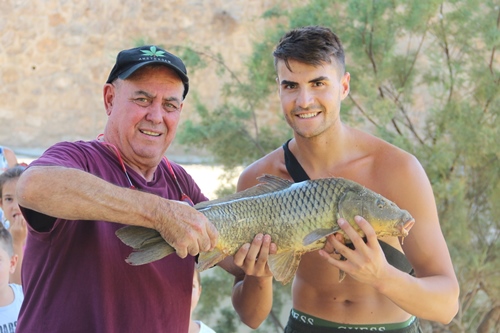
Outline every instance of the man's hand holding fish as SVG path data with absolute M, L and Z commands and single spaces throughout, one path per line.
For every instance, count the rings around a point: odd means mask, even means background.
M 393 268 L 388 262 L 378 241 L 375 231 L 368 221 L 359 216 L 355 216 L 355 221 L 359 226 L 366 236 L 366 242 L 347 221 L 342 218 L 338 220 L 339 227 L 346 233 L 352 242 L 353 248 L 346 246 L 343 236 L 339 233 L 327 237 L 327 241 L 324 248 L 318 252 L 321 256 L 325 257 L 328 262 L 358 281 L 364 283 L 375 286 L 380 283 L 383 274 Z

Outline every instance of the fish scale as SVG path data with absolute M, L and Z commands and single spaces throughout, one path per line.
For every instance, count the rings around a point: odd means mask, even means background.
M 317 227 L 331 228 L 334 219 L 333 208 L 336 198 L 329 196 L 332 200 L 328 206 L 320 190 L 329 191 L 333 184 L 335 189 L 336 182 L 327 187 L 316 186 L 316 183 L 309 183 L 295 191 L 283 191 L 267 195 L 263 195 L 258 198 L 246 198 L 237 202 L 220 204 L 204 211 L 200 210 L 215 226 L 222 238 L 228 239 L 231 235 L 232 241 L 231 247 L 225 250 L 229 252 L 237 252 L 240 244 L 250 242 L 256 234 L 267 229 L 267 234 L 276 235 L 273 239 L 281 244 L 280 252 L 287 251 L 292 246 L 302 243 L 304 235 L 298 233 L 291 239 L 281 241 L 280 237 L 283 233 L 283 229 L 291 228 L 308 231 L 308 226 Z M 238 216 L 241 222 L 229 226 L 226 216 Z M 246 232 L 234 232 L 235 227 L 239 229 Z M 319 197 L 319 201 L 309 199 Z M 299 201 L 303 205 L 297 205 Z M 255 214 L 257 210 L 261 214 Z
M 382 196 L 352 181 L 341 178 L 327 178 L 294 183 L 275 176 L 265 175 L 259 178 L 260 184 L 241 192 L 222 198 L 197 204 L 195 208 L 214 224 L 219 233 L 218 242 L 214 250 L 200 253 L 198 260 L 198 270 L 202 271 L 215 265 L 229 255 L 234 255 L 243 244 L 251 242 L 257 233 L 270 234 L 272 240 L 277 246 L 277 253 L 269 256 L 268 265 L 275 279 L 285 284 L 292 279 L 299 265 L 301 257 L 304 253 L 322 248 L 327 236 L 336 232 L 343 233 L 337 223 L 338 217 L 344 217 L 362 237 L 363 233 L 354 221 L 354 216 L 361 215 L 371 224 L 378 236 L 406 236 L 414 221 L 410 214 Z M 133 265 L 142 265 L 162 258 L 176 251 L 159 234 L 156 230 L 140 227 L 128 226 L 118 230 L 116 234 L 126 244 L 135 249 L 126 260 Z

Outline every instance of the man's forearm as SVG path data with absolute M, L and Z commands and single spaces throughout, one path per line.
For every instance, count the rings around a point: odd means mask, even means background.
M 76 220 L 103 220 L 141 226 L 152 227 L 152 212 L 145 209 L 146 206 L 151 206 L 151 202 L 156 196 L 146 193 L 132 193 L 133 190 L 116 186 L 81 170 L 52 166 L 46 167 L 35 167 L 27 169 L 19 180 L 17 192 L 20 206 L 34 210 L 53 217 Z

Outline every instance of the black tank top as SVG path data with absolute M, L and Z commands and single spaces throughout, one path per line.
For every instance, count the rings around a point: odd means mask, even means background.
M 378 240 L 385 255 L 388 263 L 402 271 L 413 275 L 413 269 L 411 265 L 404 254 L 392 246 L 380 240 Z M 283 144 L 284 156 L 285 163 L 287 171 L 295 182 L 299 182 L 303 181 L 310 180 L 310 178 L 305 171 L 296 158 L 290 150 L 288 146 L 290 139 Z M 352 248 L 354 247 L 352 243 L 346 245 Z

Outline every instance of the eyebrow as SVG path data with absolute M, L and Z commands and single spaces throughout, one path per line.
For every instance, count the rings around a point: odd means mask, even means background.
M 144 95 L 149 98 L 153 98 L 156 96 L 142 90 L 139 90 L 134 92 L 134 95 Z M 182 103 L 180 102 L 182 101 L 177 98 L 172 96 L 173 97 L 164 98 L 163 101 L 174 101 L 178 103 Z
M 140 95 L 144 95 L 149 98 L 154 98 L 154 95 L 151 94 L 147 92 L 142 90 L 137 90 L 139 91 L 134 91 L 134 96 Z
M 326 76 L 320 76 L 318 77 L 313 79 L 308 82 L 309 83 L 313 83 L 321 81 L 329 81 L 329 78 Z M 282 80 L 281 83 L 281 85 L 295 85 L 298 83 L 296 82 L 295 82 L 287 80 Z

